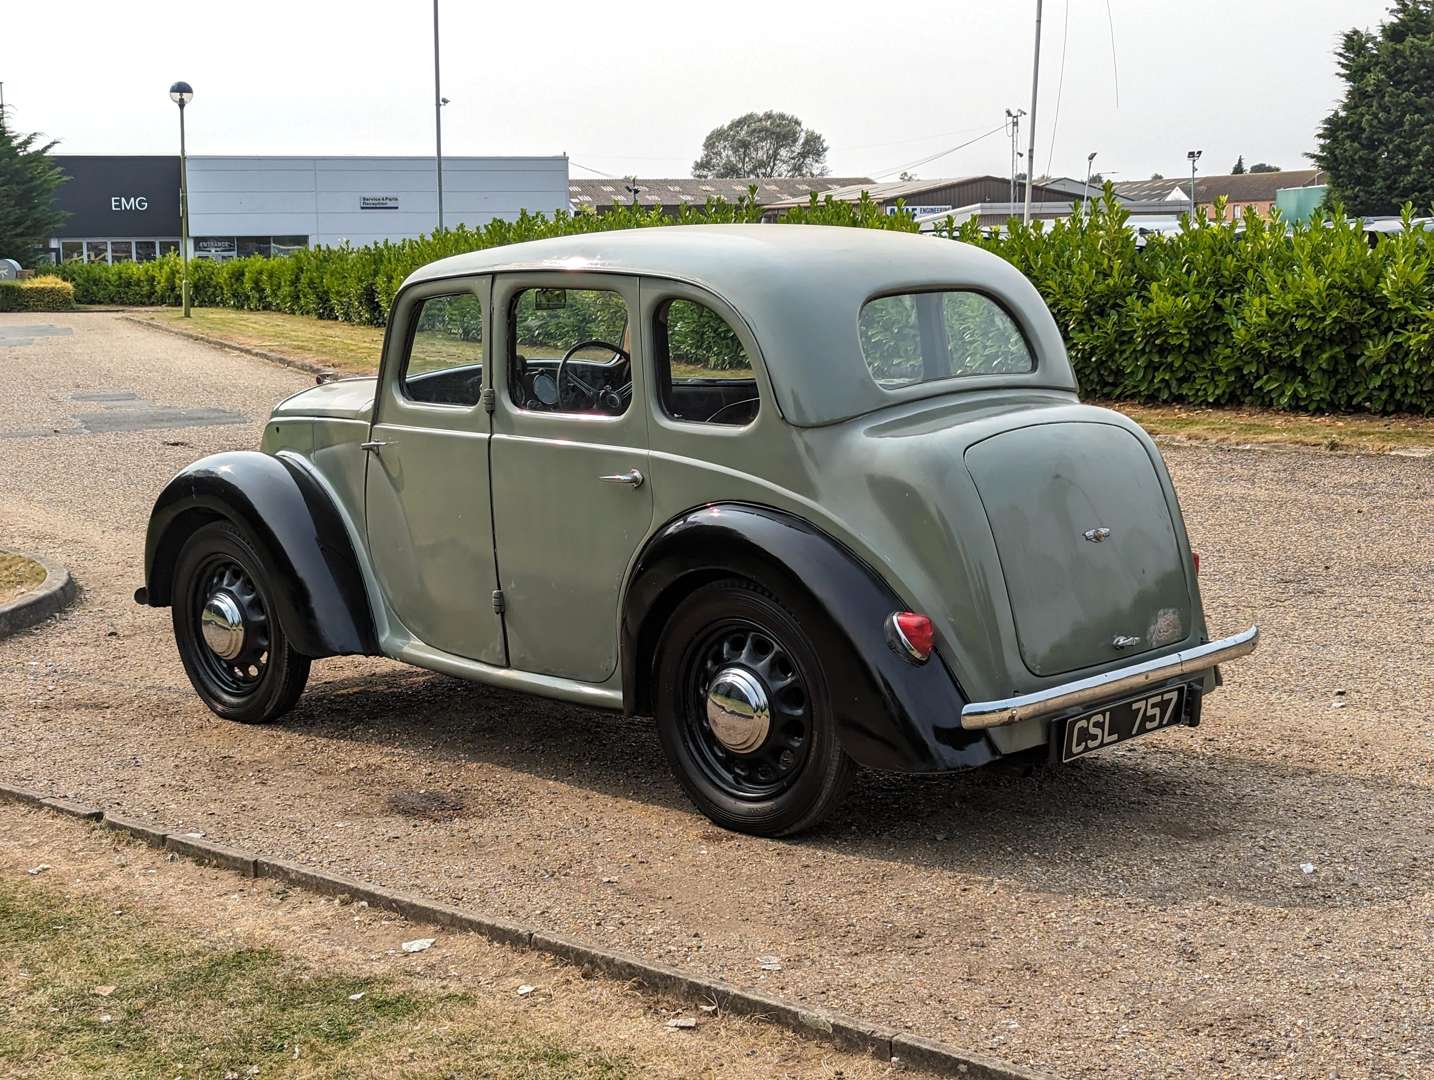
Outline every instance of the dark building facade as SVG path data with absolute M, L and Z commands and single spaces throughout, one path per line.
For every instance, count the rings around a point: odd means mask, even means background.
M 180 233 L 179 192 L 179 162 L 177 156 L 76 156 L 56 155 L 52 158 L 67 178 L 57 191 L 57 204 L 69 216 L 52 242 L 52 254 L 58 259 L 96 262 L 147 261 L 167 252 L 178 250 Z

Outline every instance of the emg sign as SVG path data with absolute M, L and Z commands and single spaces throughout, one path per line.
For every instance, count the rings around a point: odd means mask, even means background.
M 141 195 L 117 195 L 110 198 L 110 207 L 112 211 L 146 211 L 149 207 L 148 197 Z

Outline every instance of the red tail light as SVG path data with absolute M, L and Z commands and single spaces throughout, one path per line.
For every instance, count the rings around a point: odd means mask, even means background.
M 1192 551 L 1192 556 L 1195 573 L 1199 576 L 1200 570 L 1200 556 L 1198 552 Z
M 913 662 L 924 663 L 929 659 L 934 645 L 934 630 L 930 619 L 926 615 L 905 611 L 892 613 L 887 620 L 888 640 L 892 647 Z

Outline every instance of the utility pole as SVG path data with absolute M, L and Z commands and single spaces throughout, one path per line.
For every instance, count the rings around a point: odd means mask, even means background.
M 1036 0 L 1035 39 L 1033 62 L 1033 74 L 1031 104 L 1029 115 L 1030 126 L 1027 159 L 1027 172 L 1023 221 L 1028 224 L 1030 220 L 1031 208 L 1031 188 L 1035 155 L 1037 100 L 1039 81 L 1039 66 L 1041 35 L 1042 0 Z
M 1006 108 L 1007 130 L 1010 141 L 1009 204 L 1013 215 L 1016 201 L 1016 179 L 1020 122 L 1020 118 L 1026 114 L 1025 110 L 1017 108 L 1014 112 Z
M 444 227 L 442 158 L 441 110 L 446 101 L 441 95 L 439 43 L 439 0 L 433 0 L 434 64 L 436 169 L 437 185 L 437 230 L 442 231 Z

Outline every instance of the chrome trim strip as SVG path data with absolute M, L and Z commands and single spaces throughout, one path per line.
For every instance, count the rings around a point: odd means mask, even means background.
M 970 703 L 962 708 L 961 727 L 972 730 L 1002 726 L 1046 716 L 1072 708 L 1136 691 L 1145 686 L 1182 676 L 1198 674 L 1219 664 L 1253 653 L 1258 643 L 1260 628 L 1256 625 L 1236 635 L 1123 668 L 1026 694 L 998 700 Z

